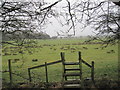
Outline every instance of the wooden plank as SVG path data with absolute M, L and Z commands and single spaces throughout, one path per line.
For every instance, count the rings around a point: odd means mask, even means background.
M 91 68 L 92 66 L 83 60 L 81 61 L 86 65 Z
M 64 84 L 64 89 L 80 89 L 81 87 L 81 85 L 79 84 L 66 84 L 65 86 Z
M 77 84 L 81 83 L 81 80 L 67 80 L 69 81 L 64 81 L 63 84 Z
M 69 68 L 65 69 L 65 71 L 80 71 L 80 69 L 78 68 Z
M 80 76 L 82 74 L 78 73 L 65 73 L 64 76 Z
M 45 64 L 41 64 L 43 65 L 40 65 L 29 68 L 27 69 L 33 69 L 43 67 L 45 66 Z M 62 62 L 62 60 L 59 60 L 54 62 L 48 63 L 47 64 L 47 65 L 51 65 Z
M 79 65 L 81 63 L 77 62 L 65 62 L 64 65 Z

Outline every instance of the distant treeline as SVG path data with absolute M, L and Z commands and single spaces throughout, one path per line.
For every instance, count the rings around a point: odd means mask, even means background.
M 1 31 L 2 33 L 2 40 L 4 41 L 5 40 L 9 40 L 22 39 L 50 39 L 50 36 L 47 34 L 42 32 L 38 32 L 24 31 L 19 31 L 11 32 L 7 32 Z

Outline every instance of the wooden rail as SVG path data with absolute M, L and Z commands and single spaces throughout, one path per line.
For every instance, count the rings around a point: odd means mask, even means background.
M 93 66 L 89 64 L 83 60 L 82 59 L 82 63 L 84 63 L 86 65 L 91 68 Z
M 51 62 L 46 64 L 47 65 L 51 65 L 62 62 L 62 60 L 58 60 L 58 61 Z M 45 66 L 45 64 L 41 64 L 43 65 L 40 65 L 29 68 L 27 69 L 33 69 L 43 67 Z
M 86 65 L 91 68 L 91 79 L 94 83 L 94 61 L 91 62 L 91 65 L 86 62 L 83 60 L 82 59 L 82 63 L 84 63 Z M 81 64 L 81 66 L 82 66 L 82 65 Z
M 82 59 L 82 63 L 84 63 L 86 65 L 91 68 L 91 78 L 94 83 L 94 61 L 91 62 L 91 65 L 86 62 L 83 60 Z M 81 66 L 82 68 L 82 65 Z
M 47 66 L 47 65 L 51 65 L 56 64 L 62 62 L 62 60 L 58 60 L 58 61 L 51 62 L 49 63 L 45 62 L 45 64 L 40 65 L 29 68 L 28 69 L 29 80 L 31 83 L 32 80 L 31 75 L 31 71 L 29 70 L 42 67 L 46 66 L 45 67 L 46 73 L 47 73 Z M 46 75 L 46 83 L 48 83 L 48 74 L 47 74 Z

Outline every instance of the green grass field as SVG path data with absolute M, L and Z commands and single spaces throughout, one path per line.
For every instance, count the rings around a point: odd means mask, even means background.
M 3 52 L 2 61 L 2 69 L 3 71 L 7 71 L 8 69 L 8 59 L 19 59 L 21 60 L 17 61 L 12 60 L 12 72 L 17 73 L 15 74 L 20 74 L 22 77 L 17 76 L 15 75 L 13 75 L 13 81 L 14 83 L 23 82 L 28 82 L 28 80 L 24 79 L 27 78 L 28 78 L 28 68 L 39 65 L 44 64 L 46 61 L 47 63 L 55 61 L 60 60 L 60 52 L 65 52 L 65 55 L 66 61 L 78 61 L 78 51 L 81 51 L 82 55 L 82 59 L 86 61 L 87 61 L 90 65 L 92 60 L 93 61 L 95 62 L 95 79 L 98 79 L 104 77 L 104 73 L 105 75 L 106 73 L 108 78 L 113 80 L 117 80 L 117 76 L 118 58 L 118 47 L 117 45 L 109 46 L 106 48 L 102 49 L 100 44 L 92 44 L 80 45 L 78 44 L 82 42 L 85 40 L 77 39 L 52 39 L 48 40 L 37 40 L 39 48 L 30 48 L 26 50 L 24 50 L 24 54 L 19 53 L 17 52 L 17 55 L 4 55 L 4 53 Z M 60 62 L 59 64 L 48 66 L 49 80 L 51 82 L 58 82 L 62 80 L 62 65 Z M 45 68 L 43 67 L 41 68 L 39 68 L 32 70 L 32 79 L 34 82 L 38 82 L 45 81 Z M 83 65 L 83 78 L 88 77 L 90 77 L 90 70 L 88 66 Z M 9 82 L 9 73 L 7 72 L 2 74 L 3 80 L 3 82 Z M 6 52 L 11 53 L 16 53 L 14 49 L 7 48 L 6 51 Z M 37 59 L 39 60 L 35 62 L 31 60 L 33 59 Z M 25 77 L 26 78 L 22 78 L 23 77 Z M 17 51 L 17 49 L 15 50 Z M 84 48 L 85 47 L 87 48 Z M 114 52 L 111 52 L 112 51 Z

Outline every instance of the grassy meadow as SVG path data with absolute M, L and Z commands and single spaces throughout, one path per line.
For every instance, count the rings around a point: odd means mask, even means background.
M 11 62 L 12 62 L 12 72 L 17 74 L 19 75 L 14 75 L 13 73 L 13 83 L 29 82 L 28 81 L 28 68 L 39 65 L 44 64 L 46 61 L 47 63 L 55 61 L 60 60 L 60 52 L 65 52 L 65 55 L 66 61 L 78 61 L 78 51 L 81 51 L 82 55 L 82 59 L 86 61 L 87 61 L 90 65 L 92 60 L 93 61 L 95 62 L 95 80 L 102 78 L 105 74 L 109 79 L 113 80 L 117 80 L 118 54 L 118 46 L 116 45 L 108 46 L 108 47 L 103 49 L 101 48 L 101 44 L 86 44 L 80 45 L 80 43 L 84 42 L 84 39 L 80 39 L 78 38 L 76 39 L 57 39 L 41 40 L 37 40 L 37 45 L 40 47 L 32 48 L 27 48 L 23 53 L 15 52 L 17 51 L 17 47 L 16 49 L 9 48 L 5 48 L 8 46 L 6 46 L 2 49 L 5 49 L 3 53 L 2 54 L 2 70 L 4 71 L 8 71 L 8 59 L 13 59 Z M 49 80 L 49 82 L 60 82 L 62 79 L 62 64 L 60 63 L 58 64 L 48 66 Z M 31 73 L 33 82 L 44 82 L 45 80 L 45 69 L 43 66 L 42 68 L 38 68 L 31 70 Z M 90 68 L 84 65 L 83 66 L 83 78 L 90 77 Z M 3 79 L 3 83 L 8 83 L 9 81 L 9 74 L 10 73 L 6 72 L 2 74 Z M 5 52 L 10 53 L 6 55 L 5 56 Z M 33 59 L 37 59 L 37 61 L 33 61 Z M 20 59 L 15 61 L 14 59 L 15 59 Z

